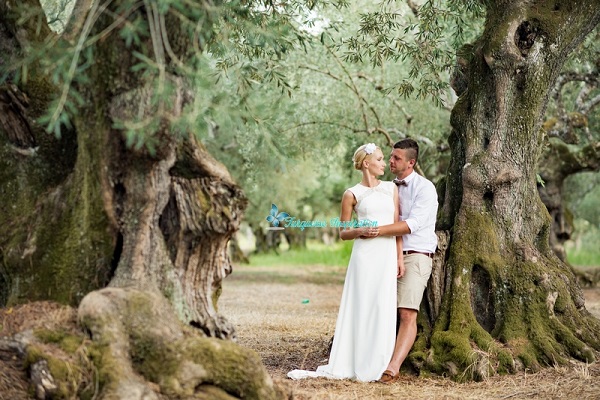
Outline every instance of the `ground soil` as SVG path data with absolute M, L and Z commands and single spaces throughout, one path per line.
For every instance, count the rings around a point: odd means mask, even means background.
M 79 331 L 76 320 L 76 310 L 70 307 L 48 302 L 37 302 L 13 307 L 0 309 L 0 338 L 7 338 L 28 330 L 41 328 L 53 330 L 59 327 L 64 331 Z M 32 399 L 27 373 L 22 359 L 12 352 L 4 351 L 0 347 L 0 400 L 25 400 Z M 52 352 L 50 346 L 48 350 Z
M 345 268 L 315 266 L 311 267 L 259 267 L 242 265 L 234 267 L 234 273 L 225 280 L 223 294 L 219 302 L 219 312 L 226 316 L 237 326 L 237 342 L 254 350 L 261 356 L 266 367 L 276 383 L 286 387 L 296 400 L 405 399 L 600 399 L 600 363 L 588 365 L 574 362 L 570 365 L 550 367 L 535 373 L 530 371 L 508 376 L 494 376 L 483 382 L 457 383 L 445 377 L 419 377 L 405 373 L 399 381 L 391 385 L 320 379 L 293 381 L 285 377 L 288 371 L 296 368 L 313 370 L 327 361 L 329 344 L 334 330 L 344 276 Z M 40 302 L 0 310 L 0 337 L 11 336 L 18 332 L 39 327 L 51 328 L 59 326 L 63 329 L 76 329 L 75 310 L 51 303 Z M 0 350 L 0 400 L 23 400 L 32 399 L 22 362 L 13 354 Z M 600 318 L 600 288 L 585 288 L 586 308 Z
M 391 385 L 330 380 L 322 378 L 293 381 L 286 377 L 287 372 L 295 368 L 313 370 L 319 365 L 326 364 L 329 344 L 335 328 L 335 323 L 340 300 L 345 269 L 330 267 L 264 267 L 238 266 L 225 282 L 219 310 L 237 326 L 239 343 L 258 352 L 271 375 L 277 383 L 289 386 L 296 400 L 323 399 L 511 399 L 600 399 L 600 362 L 589 365 L 575 362 L 566 366 L 554 366 L 535 373 L 530 371 L 508 376 L 494 376 L 482 382 L 458 383 L 443 377 L 422 377 L 406 374 L 397 382 Z M 586 308 L 600 318 L 600 288 L 585 288 Z

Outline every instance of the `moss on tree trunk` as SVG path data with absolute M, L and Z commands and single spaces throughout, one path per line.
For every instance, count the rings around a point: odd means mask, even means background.
M 75 11 L 81 19 L 92 12 L 95 23 L 87 35 L 103 35 L 101 40 L 93 43 L 94 61 L 87 64 L 88 81 L 72 81 L 72 89 L 80 95 L 77 112 L 71 116 L 72 127 L 58 140 L 45 132 L 35 121 L 64 87 L 49 86 L 47 73 L 31 65 L 27 82 L 10 81 L 14 75 L 11 66 L 52 35 L 42 20 L 21 26 L 17 22 L 23 10 L 0 0 L 0 42 L 10 49 L 10 62 L 0 65 L 2 72 L 10 72 L 8 85 L 0 88 L 0 106 L 11 110 L 11 120 L 1 119 L 0 222 L 6 227 L 0 235 L 0 299 L 5 306 L 42 298 L 77 305 L 86 296 L 79 309 L 82 326 L 90 333 L 93 342 L 86 345 L 99 376 L 99 389 L 103 398 L 277 398 L 286 396 L 276 391 L 258 356 L 228 340 L 236 335 L 233 326 L 216 311 L 223 278 L 232 272 L 226 243 L 238 228 L 246 205 L 245 197 L 224 166 L 208 153 L 192 132 L 172 132 L 167 121 L 178 116 L 195 95 L 167 62 L 157 83 L 132 67 L 139 62 L 133 51 L 153 59 L 153 44 L 149 36 L 131 47 L 111 26 L 124 7 L 128 17 L 145 19 L 157 10 L 153 7 L 130 9 L 125 1 L 107 2 L 108 10 L 100 10 L 97 3 Z M 191 46 L 180 35 L 181 23 L 169 23 L 172 50 L 184 59 Z M 143 124 L 144 141 L 158 146 L 134 146 L 127 142 L 127 125 Z M 52 356 L 30 346 L 30 356 L 53 369 Z M 164 83 L 172 90 L 156 103 L 151 100 Z M 72 39 L 84 25 L 76 23 L 68 33 Z M 72 379 L 56 370 L 56 380 Z M 68 392 L 64 397 L 82 394 Z
M 166 73 L 166 78 L 175 91 L 174 97 L 163 99 L 162 108 L 148 101 L 158 88 L 141 73 L 130 72 L 138 61 L 123 39 L 116 32 L 94 46 L 96 62 L 87 69 L 92 81 L 84 85 L 73 83 L 74 88 L 83 98 L 77 114 L 72 116 L 73 127 L 57 139 L 46 133 L 35 121 L 48 106 L 48 101 L 62 89 L 47 84 L 48 80 L 39 69 L 31 68 L 29 80 L 20 87 L 10 84 L 0 87 L 0 102 L 15 118 L 3 118 L 2 176 L 0 198 L 3 210 L 1 223 L 8 227 L 0 238 L 4 262 L 0 297 L 5 305 L 36 299 L 49 299 L 76 305 L 88 291 L 107 286 L 129 286 L 159 291 L 169 298 L 181 319 L 200 328 L 210 336 L 231 337 L 234 329 L 216 311 L 220 282 L 231 270 L 226 246 L 230 237 L 237 229 L 247 201 L 223 165 L 206 152 L 194 135 L 182 136 L 171 131 L 161 113 L 172 119 L 193 97 L 182 78 Z M 12 58 L 3 68 L 20 61 L 21 36 L 41 42 L 53 34 L 45 27 L 36 35 L 37 23 L 32 28 L 16 25 L 18 8 L 8 10 L 3 40 L 12 50 Z M 154 153 L 145 147 L 127 146 L 124 131 L 114 127 L 131 123 L 136 118 L 156 118 L 156 123 L 147 124 L 145 141 L 161 143 Z M 101 31 L 114 22 L 109 13 L 99 13 L 91 34 Z M 142 53 L 152 51 L 149 38 L 137 48 Z M 146 10 L 139 10 L 130 17 L 146 17 Z M 28 99 L 25 103 L 16 108 L 14 98 Z
M 600 3 L 596 1 L 579 2 L 577 7 L 566 2 L 517 2 L 489 2 L 485 29 L 480 40 L 466 48 L 470 57 L 463 65 L 467 87 L 458 100 L 451 117 L 453 162 L 449 170 L 439 227 L 452 231 L 445 262 L 446 290 L 439 315 L 431 330 L 429 353 L 425 354 L 427 341 L 417 342 L 416 353 L 428 369 L 450 374 L 460 379 L 481 379 L 497 372 L 507 372 L 561 363 L 572 357 L 589 362 L 594 360 L 594 350 L 600 349 L 600 323 L 585 310 L 583 296 L 571 269 L 555 256 L 548 241 L 551 220 L 536 190 L 536 171 L 544 140 L 541 124 L 551 85 L 569 53 L 600 20 Z

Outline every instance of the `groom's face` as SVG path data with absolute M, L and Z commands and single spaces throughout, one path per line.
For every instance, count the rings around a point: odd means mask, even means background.
M 390 169 L 393 174 L 400 179 L 404 178 L 410 174 L 414 165 L 414 159 L 411 160 L 408 155 L 408 151 L 405 149 L 393 149 L 390 158 Z

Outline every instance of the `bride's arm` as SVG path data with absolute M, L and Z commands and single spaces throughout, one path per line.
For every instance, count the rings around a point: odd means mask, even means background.
M 375 237 L 376 228 L 365 227 L 355 228 L 350 228 L 340 227 L 339 230 L 340 238 L 343 240 L 352 240 L 361 237 Z M 356 203 L 356 200 L 352 192 L 346 190 L 342 198 L 341 209 L 340 222 L 344 222 L 351 221 L 352 211 Z

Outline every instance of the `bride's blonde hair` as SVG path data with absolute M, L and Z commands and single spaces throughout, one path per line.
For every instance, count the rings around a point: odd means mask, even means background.
M 354 168 L 357 170 L 362 170 L 362 166 L 365 159 L 369 156 L 373 154 L 376 150 L 380 148 L 373 143 L 369 143 L 360 146 L 355 152 L 352 159 L 354 164 Z

